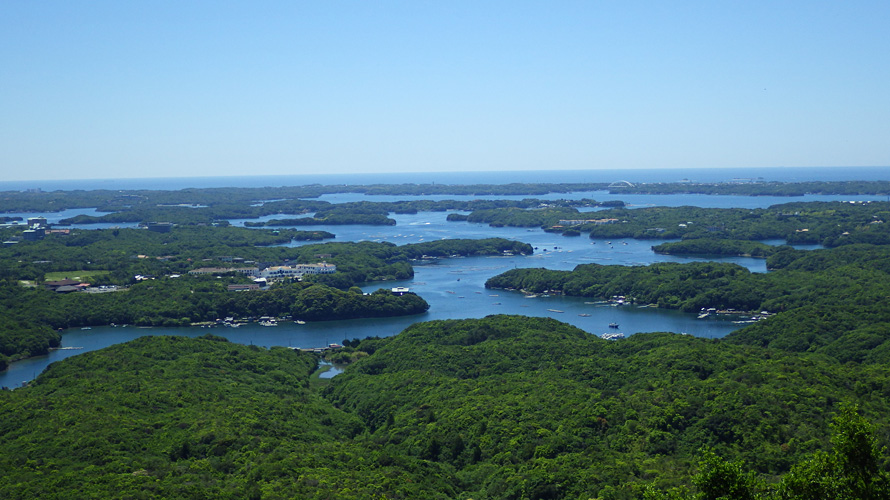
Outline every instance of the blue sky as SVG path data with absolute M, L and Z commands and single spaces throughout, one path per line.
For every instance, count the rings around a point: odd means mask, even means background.
M 890 166 L 890 2 L 882 1 L 651 1 L 410 1 L 228 2 L 12 1 L 0 2 L 0 157 L 4 180 L 388 172 L 814 166 Z

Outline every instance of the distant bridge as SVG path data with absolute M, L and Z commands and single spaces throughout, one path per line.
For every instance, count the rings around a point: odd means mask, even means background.
M 631 188 L 635 187 L 634 184 L 628 181 L 624 180 L 620 180 L 612 183 L 607 187 L 612 188 L 631 187 Z

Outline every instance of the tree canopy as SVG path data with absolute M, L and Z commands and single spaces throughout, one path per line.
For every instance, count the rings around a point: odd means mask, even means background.
M 149 337 L 57 362 L 28 387 L 0 393 L 0 494 L 5 498 L 109 497 L 304 498 L 490 498 L 497 499 L 598 498 L 606 499 L 655 498 L 742 498 L 749 493 L 773 498 L 809 498 L 807 492 L 829 491 L 841 498 L 885 498 L 887 470 L 882 447 L 888 432 L 886 388 L 890 383 L 887 365 L 840 364 L 826 357 L 664 333 L 638 334 L 619 342 L 602 340 L 556 320 L 515 316 L 492 316 L 484 319 L 435 321 L 413 325 L 395 337 L 363 340 L 353 347 L 366 353 L 318 392 L 310 379 L 318 358 L 284 348 L 263 349 L 232 344 L 218 338 Z

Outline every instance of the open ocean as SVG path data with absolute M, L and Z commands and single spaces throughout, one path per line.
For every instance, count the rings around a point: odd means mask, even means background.
M 112 190 L 176 190 L 192 188 L 249 187 L 274 187 L 318 184 L 325 185 L 356 185 L 413 183 L 418 184 L 434 183 L 441 184 L 569 183 L 586 182 L 612 182 L 623 180 L 648 183 L 689 181 L 696 182 L 730 182 L 739 179 L 788 182 L 819 181 L 890 181 L 890 167 L 765 167 L 757 168 L 661 169 L 504 171 L 496 172 L 423 172 L 410 173 L 244 176 L 145 178 L 18 181 L 0 181 L 0 191 L 19 191 L 38 188 L 44 191 L 105 189 Z

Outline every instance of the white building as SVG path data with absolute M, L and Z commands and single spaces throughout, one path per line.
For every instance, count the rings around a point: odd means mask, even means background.
M 336 266 L 332 264 L 321 263 L 315 264 L 300 264 L 292 266 L 277 266 L 266 268 L 260 272 L 260 277 L 269 279 L 300 278 L 306 274 L 332 274 L 336 272 Z
M 219 274 L 234 273 L 238 273 L 250 276 L 256 276 L 259 271 L 256 267 L 236 267 L 226 268 L 207 267 L 190 270 L 189 275 Z

